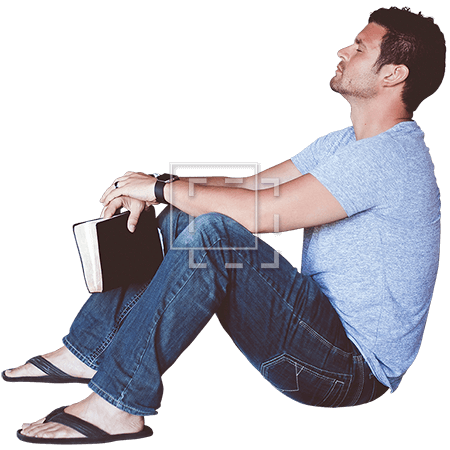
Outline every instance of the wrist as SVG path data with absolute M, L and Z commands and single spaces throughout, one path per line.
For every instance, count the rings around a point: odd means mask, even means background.
M 155 198 L 158 203 L 162 203 L 169 204 L 167 200 L 169 197 L 169 192 L 166 188 L 168 185 L 180 179 L 178 176 L 169 174 L 165 173 L 167 174 L 160 175 L 156 177 L 156 181 L 154 187 L 154 194 Z

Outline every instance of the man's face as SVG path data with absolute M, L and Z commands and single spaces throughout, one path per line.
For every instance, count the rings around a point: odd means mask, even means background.
M 378 24 L 370 23 L 359 34 L 352 45 L 339 51 L 338 55 L 341 59 L 336 74 L 332 79 L 330 83 L 332 90 L 341 94 L 350 101 L 351 98 L 364 99 L 374 98 L 378 91 L 378 83 L 380 76 L 376 72 L 374 65 L 377 60 L 380 53 L 380 47 L 383 37 L 386 33 L 386 29 Z

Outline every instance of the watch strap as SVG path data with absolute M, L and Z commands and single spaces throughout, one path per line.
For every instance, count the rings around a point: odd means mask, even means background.
M 154 190 L 155 198 L 158 203 L 163 203 L 168 204 L 164 197 L 164 186 L 169 183 L 171 183 L 180 179 L 177 175 L 167 174 L 169 173 L 165 173 L 161 175 L 158 175 L 155 184 Z
M 164 188 L 166 184 L 164 181 L 156 180 L 156 181 L 154 189 L 155 198 L 158 203 L 161 203 L 168 204 L 164 197 Z

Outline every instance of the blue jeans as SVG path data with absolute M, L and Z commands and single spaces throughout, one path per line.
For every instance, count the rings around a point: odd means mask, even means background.
M 329 301 L 312 279 L 300 273 L 269 246 L 231 218 L 215 213 L 203 215 L 190 222 L 189 215 L 168 206 L 158 217 L 166 250 L 165 258 L 152 280 L 144 284 L 128 286 L 91 296 L 76 318 L 63 344 L 85 364 L 98 371 L 88 386 L 96 393 L 119 409 L 135 415 L 154 415 L 160 406 L 163 393 L 162 375 L 191 343 L 215 313 L 228 334 L 254 367 L 276 388 L 289 397 L 304 404 L 327 407 L 351 406 L 369 402 L 381 396 L 388 389 L 376 380 L 359 351 L 347 337 L 339 318 Z

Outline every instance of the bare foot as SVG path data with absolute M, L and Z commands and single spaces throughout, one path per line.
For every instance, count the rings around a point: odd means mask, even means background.
M 44 358 L 69 375 L 82 378 L 91 378 L 95 375 L 96 371 L 87 366 L 71 353 L 65 346 L 55 351 L 44 355 L 43 356 Z M 17 368 L 5 371 L 6 376 L 11 378 L 22 377 L 44 376 L 45 374 L 39 369 L 32 364 L 28 363 Z
M 104 400 L 93 392 L 89 397 L 82 401 L 66 408 L 65 412 L 92 424 L 112 435 L 117 434 L 139 433 L 144 427 L 144 418 L 140 416 L 135 416 L 120 410 Z M 50 439 L 61 438 L 72 438 L 83 437 L 83 435 L 67 426 L 56 423 L 44 423 L 45 418 L 31 424 L 23 424 L 21 434 L 26 436 Z

